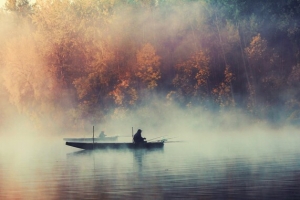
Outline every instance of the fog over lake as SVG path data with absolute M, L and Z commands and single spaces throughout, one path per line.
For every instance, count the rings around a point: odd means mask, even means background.
M 102 150 L 86 151 L 67 146 L 60 136 L 39 136 L 35 134 L 10 134 L 16 136 L 2 137 L 0 148 L 0 199 L 122 199 L 232 199 L 296 199 L 300 197 L 299 186 L 300 164 L 300 149 L 299 145 L 300 139 L 296 129 L 267 129 L 253 127 L 243 132 L 203 132 L 197 136 L 190 132 L 190 137 L 172 139 L 183 142 L 171 143 L 166 143 L 162 149 L 151 150 L 147 149 L 129 150 L 120 149 L 114 150 Z M 149 139 L 154 138 L 148 132 L 144 129 L 143 135 Z M 131 137 L 118 139 L 122 141 L 130 141 Z

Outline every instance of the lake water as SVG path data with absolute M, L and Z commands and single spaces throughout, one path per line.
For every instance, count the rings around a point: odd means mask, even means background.
M 166 143 L 163 149 L 153 150 L 106 150 L 84 151 L 71 147 L 65 146 L 62 139 L 51 139 L 42 142 L 38 140 L 26 140 L 2 141 L 0 149 L 0 200 L 47 199 L 300 199 L 300 149 L 299 145 L 300 137 L 296 136 L 256 136 L 248 137 L 234 136 L 224 136 L 206 137 L 200 140 L 180 143 Z

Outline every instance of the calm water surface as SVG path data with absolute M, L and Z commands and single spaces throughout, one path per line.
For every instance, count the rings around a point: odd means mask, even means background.
M 299 138 L 273 137 L 261 137 L 232 139 L 232 137 L 217 137 L 209 140 L 201 140 L 197 142 L 173 143 L 165 144 L 164 149 L 154 150 L 110 150 L 82 151 L 64 145 L 64 141 L 56 139 L 45 142 L 39 142 L 35 140 L 23 141 L 15 141 L 14 144 L 2 141 L 0 149 L 0 200 L 23 199 L 300 199 L 300 155 Z

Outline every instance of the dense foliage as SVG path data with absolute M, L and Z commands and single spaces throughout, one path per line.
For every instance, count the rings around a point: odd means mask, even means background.
M 173 102 L 185 107 L 201 106 L 207 109 L 217 111 L 225 109 L 241 109 L 257 119 L 267 119 L 273 122 L 285 121 L 296 122 L 300 108 L 300 92 L 299 88 L 300 70 L 300 0 L 257 1 L 235 0 L 101 0 L 38 0 L 32 5 L 26 0 L 8 0 L 0 14 L 0 62 L 3 85 L 11 103 L 34 118 L 49 116 L 71 124 L 80 124 L 81 119 L 87 119 L 93 122 L 101 122 L 109 116 L 119 116 L 130 112 L 158 94 L 162 96 L 166 103 Z

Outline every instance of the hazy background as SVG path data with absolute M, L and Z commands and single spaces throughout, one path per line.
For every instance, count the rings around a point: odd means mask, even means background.
M 298 194 L 299 174 L 300 60 L 300 6 L 297 0 L 251 0 L 49 0 L 37 0 L 34 4 L 24 0 L 9 0 L 0 12 L 0 199 L 61 199 L 106 198 L 118 196 L 123 199 L 140 199 L 144 195 L 158 197 L 205 197 L 212 199 L 231 197 L 250 199 L 263 196 L 285 198 Z M 83 153 L 74 148 L 65 145 L 64 137 L 92 137 L 94 125 L 96 137 L 103 129 L 108 136 L 119 135 L 119 141 L 131 141 L 132 132 L 142 129 L 142 135 L 149 140 L 161 136 L 177 142 L 169 143 L 157 151 L 104 150 Z
M 91 135 L 93 125 L 97 134 L 102 130 L 111 135 L 131 135 L 131 128 L 143 130 L 148 139 L 155 136 L 165 135 L 187 139 L 192 135 L 201 137 L 206 134 L 234 135 L 270 132 L 275 133 L 281 129 L 282 133 L 293 132 L 298 126 L 300 103 L 298 86 L 299 74 L 299 4 L 295 1 L 261 2 L 204 0 L 192 1 L 150 1 L 113 1 L 108 0 L 96 1 L 92 0 L 74 1 L 37 1 L 33 3 L 12 0 L 7 2 L 1 11 L 0 22 L 0 77 L 1 134 L 7 136 L 13 134 L 55 136 L 61 137 Z

